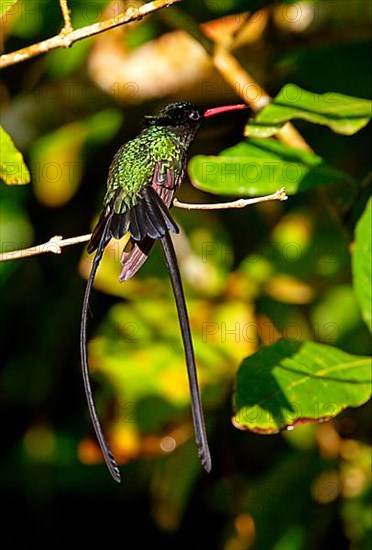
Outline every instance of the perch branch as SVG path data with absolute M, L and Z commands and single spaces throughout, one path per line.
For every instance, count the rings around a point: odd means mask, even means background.
M 61 236 L 56 236 L 52 237 L 49 241 L 43 244 L 28 248 L 9 252 L 5 252 L 0 254 L 0 261 L 6 261 L 18 259 L 50 252 L 48 253 L 60 254 L 63 247 L 72 245 L 84 242 L 90 240 L 91 234 L 87 234 L 81 236 L 65 239 Z
M 137 8 L 132 7 L 128 8 L 126 12 L 118 15 L 113 18 L 74 30 L 71 23 L 70 15 L 66 0 L 59 0 L 64 21 L 64 26 L 59 34 L 24 48 L 0 56 L 0 69 L 19 63 L 41 54 L 57 48 L 67 48 L 77 41 L 97 34 L 130 22 L 141 20 L 145 16 L 182 0 L 154 0 L 153 2 L 147 3 Z
M 69 246 L 89 241 L 91 237 L 91 233 L 84 235 L 65 239 L 61 236 L 54 236 L 46 243 L 29 248 L 6 252 L 0 254 L 0 262 L 19 259 L 41 254 L 48 253 L 60 254 L 63 247 Z M 173 203 L 175 207 L 191 210 L 210 210 L 234 208 L 242 208 L 249 205 L 274 200 L 278 200 L 283 201 L 288 199 L 283 187 L 281 189 L 272 194 L 249 199 L 239 199 L 231 202 L 208 204 L 190 204 L 181 202 L 175 199 Z
M 288 199 L 284 188 L 279 189 L 279 190 L 272 194 L 254 198 L 246 199 L 240 199 L 228 202 L 221 203 L 203 204 L 195 204 L 183 203 L 174 198 L 173 205 L 176 207 L 189 210 L 215 210 L 220 209 L 243 208 L 249 205 L 275 200 L 284 201 Z

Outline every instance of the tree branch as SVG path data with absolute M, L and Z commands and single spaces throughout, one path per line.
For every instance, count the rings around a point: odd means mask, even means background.
M 60 5 L 62 14 L 64 21 L 64 27 L 62 32 L 65 34 L 71 33 L 73 30 L 71 19 L 70 11 L 67 2 L 67 0 L 59 0 Z
M 189 210 L 215 210 L 237 208 L 243 208 L 249 205 L 275 200 L 284 201 L 288 199 L 288 197 L 285 192 L 285 188 L 282 188 L 272 194 L 254 198 L 246 199 L 240 199 L 233 201 L 221 203 L 203 204 L 197 204 L 183 203 L 174 198 L 173 205 L 176 207 Z
M 147 15 L 181 1 L 182 0 L 157 0 L 143 5 L 137 8 L 132 7 L 128 8 L 126 12 L 118 15 L 113 18 L 74 30 L 72 26 L 69 10 L 67 4 L 67 0 L 60 0 L 61 9 L 64 20 L 64 26 L 59 34 L 40 42 L 4 55 L 0 56 L 0 69 L 19 63 L 41 54 L 57 48 L 67 48 L 77 41 L 97 34 L 127 23 L 140 20 Z
M 85 242 L 90 240 L 92 234 L 88 234 L 80 236 L 66 239 L 61 236 L 56 236 L 52 237 L 49 241 L 43 244 L 28 248 L 9 252 L 1 253 L 0 256 L 0 262 L 24 258 L 44 253 L 48 253 L 60 254 L 63 247 Z
M 46 243 L 32 247 L 8 252 L 0 253 L 0 262 L 20 259 L 45 253 L 61 254 L 63 247 L 69 246 L 89 241 L 91 237 L 91 234 L 84 235 L 65 239 L 61 236 L 54 236 Z M 288 199 L 283 187 L 281 189 L 272 194 L 254 198 L 246 199 L 240 199 L 233 201 L 223 203 L 203 204 L 195 204 L 183 203 L 174 198 L 173 205 L 176 207 L 189 210 L 210 210 L 236 208 L 242 208 L 249 205 L 274 200 L 278 200 L 283 201 Z

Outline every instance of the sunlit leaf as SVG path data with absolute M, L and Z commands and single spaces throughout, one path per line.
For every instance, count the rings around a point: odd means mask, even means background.
M 319 94 L 305 90 L 291 83 L 284 86 L 277 96 L 246 126 L 245 135 L 249 137 L 268 137 L 276 134 L 285 123 L 293 119 L 302 119 L 317 124 L 326 125 L 337 133 L 349 135 L 354 134 L 366 125 L 371 117 L 371 102 L 368 100 L 331 92 L 323 94 Z
M 30 174 L 27 167 L 24 162 L 22 154 L 17 149 L 8 133 L 0 125 L 0 147 L 1 151 L 0 170 L 0 176 L 6 184 L 10 185 L 19 184 L 27 184 L 30 180 Z
M 84 129 L 80 123 L 78 122 L 66 125 L 51 133 L 39 138 L 32 148 L 32 154 L 33 178 L 35 189 L 35 193 L 41 203 L 51 206 L 60 206 L 64 204 L 72 197 L 76 190 L 80 181 L 82 173 L 82 161 L 80 157 L 81 150 L 86 137 Z
M 312 421 L 320 422 L 334 417 L 347 407 L 356 407 L 366 402 L 371 396 L 371 358 L 352 355 L 333 347 L 308 341 L 304 342 L 292 341 L 283 339 L 245 359 L 239 368 L 234 405 L 234 424 L 239 428 L 265 434 L 272 434 L 284 429 L 292 429 L 297 425 Z
M 370 199 L 356 227 L 355 238 L 355 246 L 352 259 L 353 273 L 353 282 L 355 291 L 362 313 L 363 318 L 371 332 L 372 330 L 372 315 L 371 311 L 372 305 L 372 293 L 371 284 L 372 274 L 371 239 L 372 217 L 371 213 L 372 209 L 372 199 Z
M 352 183 L 352 178 L 346 174 L 332 167 L 317 155 L 284 145 L 275 140 L 259 139 L 253 139 L 244 141 L 224 151 L 218 156 L 197 155 L 190 160 L 188 167 L 192 183 L 198 188 L 211 193 L 226 195 L 250 196 L 273 193 L 283 186 L 289 195 L 310 190 L 318 186 L 344 182 Z
M 4 1 L 0 2 L 0 17 L 1 17 L 9 11 L 9 9 L 19 0 L 6 0 L 8 1 Z

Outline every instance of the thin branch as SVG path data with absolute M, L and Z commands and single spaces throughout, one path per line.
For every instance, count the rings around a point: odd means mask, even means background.
M 66 0 L 60 0 L 61 9 L 64 19 L 65 25 L 59 34 L 47 39 L 10 53 L 0 56 L 0 69 L 19 63 L 41 54 L 57 48 L 67 48 L 77 41 L 100 33 L 127 23 L 140 20 L 147 15 L 181 1 L 182 0 L 157 0 L 143 5 L 137 8 L 132 7 L 128 8 L 126 12 L 118 15 L 113 18 L 74 30 L 68 31 L 68 21 L 72 30 L 71 20 L 69 14 Z
M 2 253 L 0 255 L 0 262 L 20 259 L 45 253 L 61 254 L 63 247 L 69 246 L 89 241 L 91 237 L 91 233 L 84 235 L 65 239 L 61 236 L 54 236 L 47 242 L 43 244 L 28 248 Z M 206 204 L 193 204 L 183 203 L 174 198 L 173 205 L 176 207 L 191 210 L 209 210 L 235 208 L 242 208 L 249 205 L 274 200 L 284 201 L 288 198 L 283 187 L 281 189 L 272 194 L 260 197 L 248 199 L 239 199 L 235 201 L 222 203 Z
M 43 244 L 28 248 L 9 252 L 1 253 L 0 256 L 0 262 L 19 259 L 44 253 L 49 253 L 60 254 L 63 247 L 69 246 L 80 243 L 85 242 L 90 240 L 92 234 L 87 234 L 81 236 L 65 239 L 61 236 L 54 236 L 47 242 Z
M 60 5 L 62 14 L 64 21 L 64 27 L 62 32 L 65 34 L 71 33 L 73 30 L 71 19 L 70 11 L 67 2 L 67 0 L 59 0 Z
M 203 204 L 197 204 L 183 203 L 174 198 L 173 205 L 176 207 L 189 210 L 210 210 L 238 208 L 243 208 L 249 205 L 275 200 L 284 201 L 288 199 L 288 197 L 285 192 L 285 188 L 284 187 L 272 194 L 254 198 L 246 199 L 240 199 L 233 201 L 221 203 Z

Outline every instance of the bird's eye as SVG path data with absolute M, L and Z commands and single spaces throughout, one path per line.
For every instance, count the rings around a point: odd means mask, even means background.
M 192 111 L 189 116 L 190 119 L 194 121 L 195 121 L 199 120 L 201 116 L 199 112 L 197 111 Z

